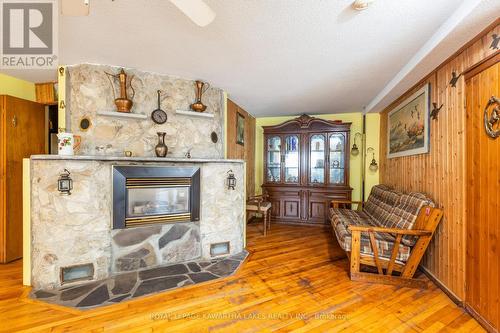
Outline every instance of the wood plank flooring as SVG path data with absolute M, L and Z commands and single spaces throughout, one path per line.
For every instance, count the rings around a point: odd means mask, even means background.
M 23 287 L 21 275 L 22 261 L 0 266 L 0 332 L 250 332 L 425 332 L 484 332 L 480 325 L 462 309 L 454 304 L 444 293 L 431 283 L 429 289 L 421 290 L 363 283 L 350 281 L 347 274 L 348 264 L 343 253 L 329 230 L 315 227 L 287 226 L 274 224 L 266 238 L 260 234 L 261 225 L 248 225 L 248 246 L 251 256 L 235 276 L 222 280 L 147 297 L 93 310 L 82 311 L 45 304 L 25 298 L 28 288 Z

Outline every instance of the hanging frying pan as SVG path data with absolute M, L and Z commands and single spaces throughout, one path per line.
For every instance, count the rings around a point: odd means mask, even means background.
M 157 90 L 158 107 L 152 112 L 151 117 L 153 121 L 157 124 L 164 124 L 167 120 L 167 113 L 161 109 L 161 102 L 160 100 L 161 90 Z

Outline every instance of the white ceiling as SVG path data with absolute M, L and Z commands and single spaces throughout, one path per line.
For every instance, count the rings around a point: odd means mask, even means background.
M 380 96 L 383 89 L 450 16 L 463 1 L 457 0 L 377 0 L 366 11 L 358 12 L 350 8 L 351 0 L 205 0 L 217 14 L 213 23 L 203 28 L 196 26 L 167 0 L 91 0 L 90 17 L 60 17 L 59 56 L 61 64 L 91 63 L 110 64 L 207 81 L 227 91 L 230 98 L 255 116 L 290 115 L 305 113 L 326 113 L 359 112 L 378 96 L 380 100 L 371 109 L 377 111 L 397 96 L 402 87 L 409 86 L 429 71 L 495 19 L 500 11 L 500 0 L 485 0 L 446 38 L 420 62 L 396 86 Z M 55 71 L 2 71 L 15 76 L 37 82 L 55 79 Z

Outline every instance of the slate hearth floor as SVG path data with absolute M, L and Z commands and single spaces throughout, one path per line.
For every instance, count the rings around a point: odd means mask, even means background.
M 86 309 L 113 304 L 123 301 L 142 296 L 225 277 L 233 274 L 240 266 L 248 256 L 248 252 L 245 250 L 238 254 L 209 261 L 195 261 L 152 268 L 134 272 L 122 273 L 104 280 L 92 282 L 72 287 L 63 287 L 57 290 L 37 290 L 30 293 L 31 298 L 50 303 L 82 309 Z

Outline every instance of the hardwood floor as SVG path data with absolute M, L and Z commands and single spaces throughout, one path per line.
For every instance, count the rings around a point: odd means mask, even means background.
M 273 331 L 314 332 L 384 332 L 391 331 L 400 332 L 443 331 L 482 332 L 483 328 L 461 308 L 455 305 L 444 293 L 431 283 L 429 289 L 421 290 L 363 283 L 350 281 L 347 274 L 348 265 L 343 253 L 329 230 L 316 227 L 273 225 L 267 237 L 260 235 L 261 225 L 248 225 L 248 249 L 252 254 L 235 276 L 222 280 L 147 297 L 93 310 L 82 311 L 50 305 L 25 298 L 28 288 L 22 287 L 21 276 L 22 263 L 18 261 L 14 263 L 0 266 L 0 332 L 90 332 L 115 331 L 138 332 L 269 332 Z

